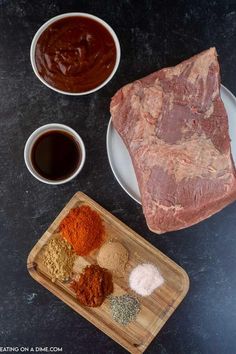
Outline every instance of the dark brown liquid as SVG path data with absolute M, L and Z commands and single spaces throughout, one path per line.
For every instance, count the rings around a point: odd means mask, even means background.
M 70 134 L 60 131 L 50 131 L 43 134 L 38 138 L 34 144 L 32 149 L 31 156 L 33 166 L 38 173 L 43 177 L 50 180 L 59 180 L 66 179 L 74 173 L 78 166 L 80 162 L 80 149 L 78 144 Z

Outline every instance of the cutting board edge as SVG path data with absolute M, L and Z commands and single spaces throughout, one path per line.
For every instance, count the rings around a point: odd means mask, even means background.
M 189 284 L 190 284 L 188 275 L 184 269 L 155 247 L 120 220 L 92 199 L 82 192 L 79 191 L 75 193 L 69 201 L 64 207 L 48 228 L 37 242 L 30 252 L 27 259 L 27 268 L 29 273 L 33 279 L 43 286 L 58 298 L 65 303 L 77 313 L 86 319 L 96 327 L 114 340 L 124 348 L 134 354 L 139 354 L 144 352 L 162 328 L 185 297 L 189 289 Z M 51 280 L 37 271 L 36 263 L 33 261 L 51 235 L 58 227 L 60 221 L 67 213 L 77 199 L 83 202 L 89 201 L 109 216 L 114 222 L 122 225 L 127 231 L 132 239 L 143 244 L 153 252 L 157 253 L 163 260 L 178 270 L 182 277 L 182 288 L 180 296 L 178 297 L 170 308 L 164 321 L 156 328 L 154 322 L 153 325 L 154 329 L 144 343 L 139 346 L 133 346 L 127 341 L 113 331 L 111 332 L 109 327 L 105 323 L 97 322 L 92 315 L 89 315 L 81 306 L 79 312 L 76 307 L 76 305 L 67 299 L 71 297 L 67 292 L 60 288 L 60 292 L 58 294 L 56 290 L 57 290 Z M 60 294 L 61 290 L 65 294 L 66 298 L 61 298 Z

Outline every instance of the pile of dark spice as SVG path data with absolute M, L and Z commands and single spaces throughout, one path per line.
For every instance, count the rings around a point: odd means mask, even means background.
M 112 314 L 113 319 L 120 324 L 124 325 L 124 326 L 129 324 L 132 321 L 136 319 L 136 317 L 140 310 L 140 305 L 139 301 L 135 298 L 128 294 L 123 294 L 125 295 L 117 296 L 111 296 L 110 299 L 110 306 Z
M 82 305 L 92 307 L 97 307 L 101 305 L 107 296 L 113 292 L 113 288 L 112 275 L 105 269 L 97 265 L 90 265 L 85 268 L 78 281 L 72 281 L 71 286 L 75 291 L 78 300 Z

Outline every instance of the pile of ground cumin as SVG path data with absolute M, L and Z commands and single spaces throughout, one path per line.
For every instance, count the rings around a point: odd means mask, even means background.
M 56 235 L 46 244 L 43 256 L 43 263 L 47 268 L 52 277 L 53 283 L 57 279 L 61 281 L 66 281 L 70 279 L 72 272 L 73 266 L 76 256 L 73 250 L 71 245 L 59 235 Z
M 127 249 L 119 242 L 115 241 L 116 242 L 109 242 L 103 245 L 100 249 L 98 254 L 97 261 L 100 266 L 109 270 L 117 274 L 117 275 L 121 275 L 124 271 L 129 257 Z

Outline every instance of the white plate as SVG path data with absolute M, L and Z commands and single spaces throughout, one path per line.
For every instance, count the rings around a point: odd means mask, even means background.
M 137 181 L 130 156 L 128 151 L 126 147 L 121 138 L 114 128 L 110 119 L 108 126 L 107 133 L 107 152 L 110 165 L 115 177 L 120 185 L 125 190 L 127 194 L 137 202 L 141 204 L 140 194 L 138 185 Z M 225 106 L 228 115 L 229 125 L 229 132 L 231 140 L 231 145 L 232 153 L 235 164 L 236 164 L 236 99 L 234 95 L 225 87 L 221 84 L 221 96 Z

